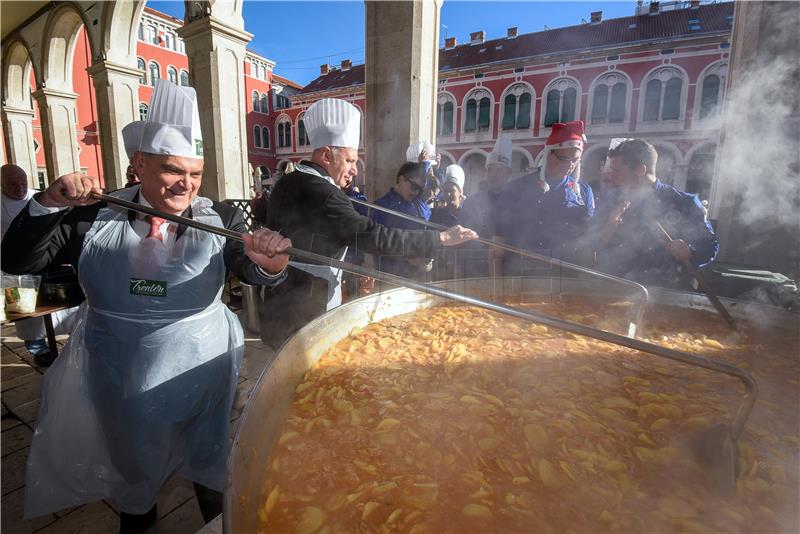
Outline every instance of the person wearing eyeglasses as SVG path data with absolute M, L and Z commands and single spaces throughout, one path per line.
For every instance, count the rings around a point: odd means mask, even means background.
M 431 208 L 423 199 L 428 177 L 425 163 L 420 162 L 406 162 L 400 168 L 397 173 L 395 185 L 385 194 L 376 200 L 375 204 L 425 220 L 429 220 L 431 215 Z M 430 260 L 421 258 L 406 258 L 399 255 L 375 256 L 375 265 L 379 270 L 405 277 L 420 279 L 430 270 Z M 424 228 L 420 224 L 389 214 L 373 209 L 371 216 L 373 221 L 389 228 L 409 230 L 418 230 Z
M 536 158 L 534 172 L 509 182 L 503 192 L 501 203 L 507 208 L 499 212 L 496 224 L 499 236 L 512 246 L 545 254 L 552 257 L 575 263 L 586 263 L 580 241 L 595 210 L 594 196 L 591 187 L 580 180 L 580 162 L 586 143 L 583 121 L 554 124 L 543 149 Z M 506 274 L 520 275 L 535 267 L 530 261 L 505 257 L 504 268 Z

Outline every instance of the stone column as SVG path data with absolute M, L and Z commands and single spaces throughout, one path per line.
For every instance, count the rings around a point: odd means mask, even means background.
M 211 16 L 194 19 L 177 31 L 186 43 L 192 85 L 197 92 L 204 147 L 205 165 L 202 194 L 214 200 L 249 198 L 251 183 L 247 160 L 246 104 L 244 86 L 244 59 L 247 44 L 253 35 Z
M 138 69 L 100 60 L 87 69 L 94 82 L 98 112 L 98 127 L 102 149 L 103 171 L 106 189 L 112 190 L 122 188 L 126 182 L 125 171 L 129 162 L 121 135 L 122 128 L 131 122 L 138 119 L 138 94 L 140 73 Z
M 438 83 L 439 33 L 441 0 L 416 0 L 412 1 L 366 1 L 366 64 L 365 83 L 366 97 L 367 193 L 372 198 L 382 195 L 394 184 L 397 170 L 404 161 L 408 145 L 421 139 L 435 142 L 436 103 Z
M 720 259 L 764 267 L 793 276 L 800 274 L 800 216 L 800 161 L 797 148 L 800 144 L 800 95 L 795 84 L 800 74 L 800 64 L 797 60 L 800 49 L 800 7 L 794 3 L 762 1 L 735 3 L 730 65 L 723 109 L 723 121 L 710 197 L 710 217 L 717 219 L 717 228 L 721 246 Z
M 5 105 L 3 109 L 3 129 L 5 137 L 7 162 L 16 164 L 27 172 L 29 188 L 38 188 L 37 169 L 32 122 L 34 115 L 33 110 Z
M 39 107 L 41 124 L 48 178 L 50 182 L 65 174 L 80 171 L 80 165 L 76 126 L 76 103 L 78 95 L 72 92 L 61 91 L 47 88 L 42 88 L 33 93 Z

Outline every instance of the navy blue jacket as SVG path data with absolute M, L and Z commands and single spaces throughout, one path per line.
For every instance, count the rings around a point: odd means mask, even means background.
M 603 271 L 648 285 L 678 288 L 685 288 L 689 279 L 684 266 L 665 250 L 665 238 L 654 222 L 658 221 L 665 229 L 672 239 L 683 239 L 692 251 L 691 261 L 697 268 L 712 262 L 718 252 L 719 244 L 697 195 L 680 191 L 656 179 L 655 188 L 640 200 L 631 200 L 632 204 L 623 214 L 621 223 L 607 245 L 598 247 L 598 269 Z M 595 220 L 598 229 L 607 223 L 609 216 L 619 203 L 612 201 L 602 205 Z M 620 197 L 612 192 L 608 198 Z
M 594 215 L 595 207 L 594 197 L 591 187 L 583 182 L 577 182 L 577 193 L 575 179 L 569 175 L 545 192 L 537 170 L 533 172 L 509 182 L 502 192 L 501 203 L 502 209 L 497 211 L 495 225 L 499 236 L 507 243 L 518 248 L 533 251 L 577 264 L 579 255 L 585 245 L 582 239 L 586 231 L 588 221 Z M 511 268 L 510 258 L 506 258 L 507 274 L 520 274 L 516 268 Z
M 428 261 L 413 257 L 405 258 L 402 254 L 394 256 L 374 256 L 376 267 L 382 271 L 391 273 L 404 277 L 415 278 L 419 277 Z M 429 220 L 431 213 L 430 207 L 418 198 L 411 201 L 406 200 L 392 188 L 384 195 L 376 200 L 375 204 L 422 219 Z M 407 230 L 417 230 L 426 229 L 424 225 L 373 209 L 371 215 L 373 221 L 386 227 Z

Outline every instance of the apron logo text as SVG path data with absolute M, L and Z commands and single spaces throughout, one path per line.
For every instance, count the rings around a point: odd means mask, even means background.
M 131 278 L 130 281 L 130 294 L 137 295 L 160 297 L 166 297 L 167 293 L 167 281 L 161 281 L 141 279 Z

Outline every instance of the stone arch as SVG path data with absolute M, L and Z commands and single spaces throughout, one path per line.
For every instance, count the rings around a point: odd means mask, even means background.
M 657 141 L 652 143 L 658 154 L 658 160 L 656 166 L 656 177 L 663 182 L 681 189 L 684 187 L 685 175 L 683 161 L 683 157 L 679 149 L 673 143 L 666 141 Z
M 223 20 L 240 28 L 244 28 L 244 21 L 242 16 L 243 0 L 206 0 L 202 1 L 190 0 L 184 0 L 185 11 L 184 20 L 186 24 L 195 20 L 212 16 L 218 19 Z
M 40 78 L 35 70 L 29 49 L 26 43 L 20 39 L 15 39 L 5 47 L 3 55 L 3 73 L 2 83 L 3 97 L 6 105 L 22 109 L 32 109 L 31 102 L 31 93 L 29 83 L 31 70 L 33 70 L 38 87 Z
M 459 160 L 458 164 L 461 166 L 465 173 L 465 182 L 464 193 L 468 195 L 476 193 L 480 190 L 480 186 L 481 182 L 485 182 L 486 176 L 486 162 L 488 153 L 480 149 L 471 149 L 464 153 Z
M 438 150 L 441 156 L 440 169 L 446 170 L 447 166 L 457 163 L 457 160 L 450 152 L 443 150 Z
M 520 176 L 528 174 L 533 166 L 533 158 L 529 152 L 529 151 L 523 148 L 514 147 L 512 150 L 512 177 Z
M 608 151 L 608 145 L 604 142 L 590 145 L 582 155 L 580 171 L 581 175 L 581 180 L 590 185 L 595 193 L 599 194 L 602 189 L 601 175 Z
M 103 4 L 103 25 L 101 39 L 101 54 L 108 60 L 134 68 L 137 48 L 137 34 L 139 22 L 146 3 L 144 0 L 130 0 L 123 2 L 107 2 Z
M 72 78 L 74 55 L 78 36 L 82 27 L 88 27 L 84 22 L 81 12 L 70 3 L 63 3 L 49 13 L 43 36 L 42 65 L 43 76 L 40 80 L 50 89 L 72 92 L 73 85 Z M 96 48 L 89 32 L 89 44 L 94 58 Z
M 686 182 L 684 188 L 686 192 L 697 194 L 701 200 L 707 200 L 710 195 L 717 153 L 717 143 L 709 141 L 697 145 L 693 147 L 687 152 L 685 160 L 686 168 Z

